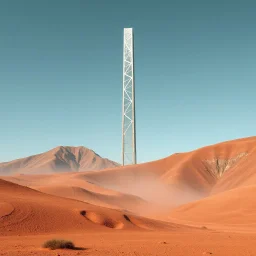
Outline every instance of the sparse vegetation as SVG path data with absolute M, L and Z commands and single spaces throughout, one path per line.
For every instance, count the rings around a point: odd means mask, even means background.
M 54 239 L 46 241 L 43 245 L 44 248 L 48 248 L 52 250 L 61 249 L 75 249 L 75 246 L 73 242 L 71 241 L 63 240 Z

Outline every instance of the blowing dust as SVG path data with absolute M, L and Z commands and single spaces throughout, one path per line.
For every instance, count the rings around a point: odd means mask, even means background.
M 159 217 L 163 216 L 172 209 L 180 205 L 203 198 L 205 195 L 195 190 L 184 184 L 179 183 L 177 184 L 167 184 L 157 176 L 151 173 L 136 175 L 127 173 L 115 178 L 112 182 L 108 181 L 108 183 L 102 182 L 101 186 L 110 189 L 121 192 L 121 193 L 130 194 L 138 197 L 142 199 L 147 202 L 136 209 L 136 213 L 144 216 L 153 217 Z

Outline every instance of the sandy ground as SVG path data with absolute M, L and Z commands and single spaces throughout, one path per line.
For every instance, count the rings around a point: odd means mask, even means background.
M 11 255 L 15 256 L 26 255 L 64 255 L 97 255 L 101 256 L 106 255 L 117 256 L 121 255 L 150 256 L 164 255 L 168 256 L 201 255 L 210 255 L 225 256 L 229 255 L 236 256 L 251 256 L 256 254 L 256 243 L 255 245 L 256 234 L 241 234 L 212 231 L 204 230 L 206 231 L 180 232 L 123 232 L 119 231 L 98 233 L 64 234 L 58 234 L 34 236 L 10 237 L 0 237 L 1 241 L 0 250 L 0 255 Z M 46 240 L 57 237 L 71 239 L 79 249 L 75 250 L 57 250 L 51 251 L 41 248 L 42 243 Z

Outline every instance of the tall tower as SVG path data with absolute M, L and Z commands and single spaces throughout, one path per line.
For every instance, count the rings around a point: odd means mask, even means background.
M 125 28 L 124 31 L 123 61 L 123 96 L 122 119 L 122 165 L 136 164 L 137 160 L 136 159 L 136 137 L 135 114 L 135 90 L 134 67 L 134 49 L 133 28 Z

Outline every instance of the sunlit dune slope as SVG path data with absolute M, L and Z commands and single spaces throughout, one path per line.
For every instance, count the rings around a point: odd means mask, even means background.
M 5 175 L 10 175 L 16 173 L 48 173 L 65 172 L 85 170 L 98 170 L 106 168 L 118 166 L 118 164 L 114 162 L 107 159 L 103 158 L 98 155 L 93 151 L 84 147 L 65 147 L 61 146 L 44 153 L 20 159 L 15 160 L 10 162 L 0 163 L 0 174 Z
M 213 193 L 221 192 L 240 185 L 254 184 L 254 175 L 253 171 L 254 161 L 254 155 L 256 144 L 256 137 L 229 141 L 201 148 L 191 152 L 174 154 L 167 158 L 152 162 L 130 166 L 124 166 L 112 168 L 91 172 L 82 171 L 69 173 L 62 173 L 47 175 L 25 175 L 5 176 L 4 179 L 39 190 L 43 192 L 55 195 L 79 200 L 102 206 L 118 209 L 124 209 L 137 214 L 145 211 L 145 206 L 153 202 L 159 204 L 163 207 L 170 208 L 199 199 Z M 156 208 L 155 203 L 153 208 Z
M 255 230 L 256 226 L 256 186 L 251 186 L 243 187 L 231 190 L 196 201 L 179 207 L 173 210 L 170 215 L 171 220 L 177 219 L 183 223 L 191 224 L 210 225 L 210 226 L 215 225 L 219 227 L 224 226 L 232 227 L 238 229 L 244 227 Z
M 135 183 L 142 183 L 148 180 L 159 180 L 165 184 L 172 185 L 182 190 L 188 188 L 205 193 L 206 194 L 210 193 L 214 186 L 236 169 L 242 171 L 243 167 L 247 167 L 249 162 L 252 166 L 254 159 L 254 154 L 256 147 L 256 137 L 251 137 L 249 138 L 229 141 L 201 148 L 191 152 L 174 154 L 167 158 L 152 162 L 130 166 L 126 166 L 113 169 L 107 169 L 90 173 L 80 173 L 76 175 L 82 178 L 85 177 L 85 178 L 111 188 L 124 191 Z
M 106 231 L 106 229 L 124 229 L 139 230 L 143 229 L 154 230 L 171 230 L 185 227 L 173 224 L 168 224 L 130 215 L 124 212 L 91 205 L 83 202 L 49 195 L 12 183 L 6 181 L 0 180 L 0 235 L 38 234 L 54 232 L 101 231 Z
M 75 174 L 63 173 L 62 174 L 48 175 L 26 175 L 4 176 L 3 179 L 20 185 L 27 186 L 34 189 L 48 194 L 74 199 L 85 202 L 100 206 L 116 209 L 120 209 L 132 212 L 138 214 L 143 212 L 151 206 L 144 200 L 136 196 L 119 192 L 113 190 L 107 189 L 87 181 L 83 179 L 77 179 Z

